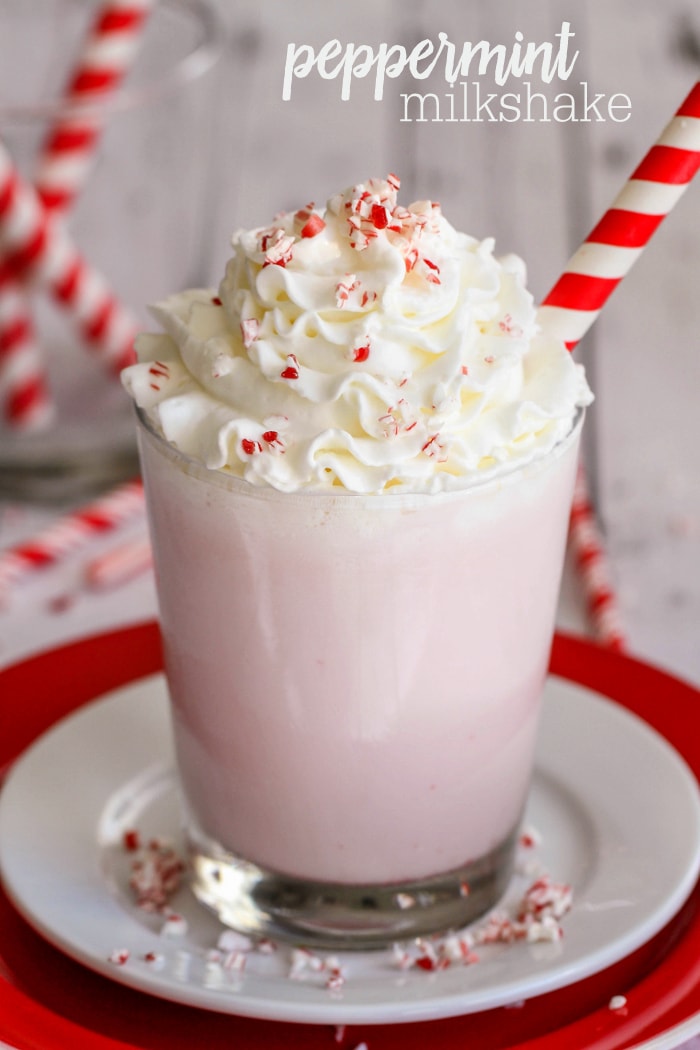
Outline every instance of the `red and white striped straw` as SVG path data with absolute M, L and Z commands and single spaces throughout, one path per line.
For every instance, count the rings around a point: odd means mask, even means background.
M 627 648 L 627 640 L 603 537 L 599 528 L 595 512 L 589 498 L 585 472 L 581 463 L 577 475 L 570 517 L 569 544 L 584 595 L 586 612 L 596 637 L 600 642 L 610 648 L 621 651 Z
M 84 186 L 95 156 L 96 149 L 103 126 L 103 119 L 84 106 L 93 102 L 102 106 L 118 89 L 134 61 L 142 40 L 145 23 L 155 0 L 109 0 L 101 5 L 87 34 L 79 57 L 64 93 L 65 105 L 64 115 L 55 122 L 44 143 L 35 181 L 38 193 L 47 208 L 66 212 Z
M 36 189 L 48 209 L 66 211 L 82 188 L 88 176 L 102 128 L 102 122 L 79 107 L 86 102 L 99 101 L 101 105 L 117 90 L 136 56 L 143 34 L 143 26 L 155 0 L 108 0 L 98 11 L 86 37 L 77 63 L 64 94 L 66 104 L 65 113 L 51 128 L 43 148 L 36 179 Z M 46 426 L 53 414 L 44 361 L 35 333 L 28 302 L 18 283 L 2 280 L 4 290 L 0 296 L 0 403 L 3 417 L 13 428 L 31 430 Z
M 565 271 L 543 301 L 538 313 L 541 326 L 573 349 L 595 321 L 608 298 L 633 265 L 656 230 L 684 193 L 700 166 L 700 82 L 698 82 L 680 107 L 655 144 L 636 169 L 611 206 L 567 264 Z
M 79 549 L 91 539 L 114 530 L 128 520 L 145 513 L 142 484 L 139 480 L 125 484 L 104 496 L 54 522 L 30 541 L 12 547 L 0 553 L 0 598 L 5 596 L 10 586 L 40 570 L 54 565 L 68 554 Z
M 130 540 L 90 560 L 85 569 L 85 582 L 89 589 L 96 590 L 104 590 L 120 586 L 151 568 L 153 560 L 150 541 L 147 536 Z
M 0 142 L 0 249 L 5 252 L 5 267 L 0 269 L 0 293 L 7 287 L 12 273 L 46 287 L 56 301 L 71 312 L 76 320 L 82 337 L 92 348 L 110 371 L 116 374 L 133 359 L 133 341 L 137 328 L 135 321 L 110 289 L 102 275 L 91 266 L 74 245 L 60 221 L 49 214 L 32 186 L 23 180 L 14 166 L 6 147 Z
M 694 87 L 660 137 L 636 169 L 611 206 L 570 260 L 565 270 L 539 308 L 538 319 L 544 329 L 564 341 L 570 350 L 574 349 L 596 319 L 608 298 L 633 265 L 658 227 L 680 198 L 700 168 L 700 81 Z M 594 629 L 601 641 L 616 649 L 625 648 L 626 641 L 605 552 L 604 544 L 587 491 L 585 474 L 581 468 L 578 476 L 570 527 L 570 541 Z
M 14 279 L 13 275 L 0 260 L 0 371 L 0 414 L 7 424 L 14 429 L 30 431 L 43 428 L 50 422 L 54 414 L 43 358 L 37 340 L 31 315 L 27 308 L 27 297 L 21 285 Z

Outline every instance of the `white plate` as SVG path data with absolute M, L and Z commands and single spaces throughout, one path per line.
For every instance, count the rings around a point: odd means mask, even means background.
M 564 920 L 565 938 L 559 943 L 499 945 L 480 950 L 480 963 L 433 972 L 397 970 L 388 952 L 346 953 L 339 958 L 347 976 L 342 991 L 328 992 L 323 975 L 310 972 L 300 980 L 288 979 L 289 949 L 249 956 L 243 976 L 206 965 L 206 951 L 216 946 L 220 925 L 195 903 L 186 889 L 180 890 L 172 906 L 189 920 L 189 932 L 178 939 L 161 935 L 162 919 L 135 909 L 127 884 L 131 857 L 120 848 L 123 830 L 137 825 L 144 834 L 179 838 L 179 816 L 164 679 L 159 675 L 123 688 L 73 714 L 39 739 L 15 765 L 0 798 L 0 865 L 8 892 L 29 923 L 69 955 L 110 978 L 164 998 L 224 1012 L 269 1019 L 331 1024 L 390 1023 L 447 1017 L 520 1001 L 576 981 L 617 961 L 651 938 L 679 910 L 695 883 L 700 865 L 700 798 L 695 778 L 672 747 L 638 717 L 587 689 L 555 677 L 548 679 L 535 776 L 526 820 L 542 831 L 544 841 L 536 855 L 554 880 L 573 884 L 575 905 Z M 109 962 L 111 952 L 127 947 L 130 959 L 123 967 Z M 163 955 L 163 967 L 156 970 L 142 959 L 148 951 Z M 508 895 L 516 900 L 528 882 L 516 877 Z

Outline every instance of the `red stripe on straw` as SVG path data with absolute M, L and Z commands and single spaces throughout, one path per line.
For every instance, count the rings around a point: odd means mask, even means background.
M 575 273 L 564 273 L 544 300 L 542 305 L 561 307 L 572 309 L 596 311 L 600 309 L 619 282 L 622 278 L 604 278 Z
M 13 251 L 7 251 L 6 260 L 9 269 L 19 274 L 31 269 L 36 262 L 45 254 L 48 234 L 47 225 L 43 226 L 35 230 L 29 240 Z
M 700 167 L 700 151 L 681 149 L 673 146 L 655 145 L 632 175 L 630 179 L 649 181 L 675 185 L 681 185 L 689 183 Z
M 700 168 L 700 150 L 697 145 L 696 125 L 683 117 L 700 116 L 700 83 L 698 81 L 657 142 L 670 133 L 676 146 L 654 145 L 623 188 L 623 194 L 631 183 L 644 204 L 639 212 L 616 208 L 616 201 L 567 264 L 566 272 L 543 301 L 539 320 L 545 330 L 550 326 L 572 351 L 593 322 L 613 290 L 630 269 L 639 253 L 631 251 L 626 259 L 611 252 L 607 267 L 602 266 L 601 252 L 591 253 L 586 250 L 590 243 L 622 247 L 643 248 Z M 676 186 L 679 192 L 659 198 L 658 186 Z M 595 272 L 605 268 L 619 275 L 617 279 L 602 277 Z M 667 201 L 662 215 L 658 215 L 659 199 Z M 558 307 L 558 313 L 554 317 L 546 307 Z
M 17 180 L 16 173 L 12 170 L 4 181 L 0 180 L 0 220 L 4 219 L 8 213 L 11 213 L 15 205 L 15 200 L 17 192 Z
M 100 130 L 94 125 L 82 124 L 70 126 L 59 126 L 47 140 L 45 148 L 52 153 L 60 153 L 94 146 Z
M 614 246 L 634 248 L 644 247 L 657 228 L 663 220 L 664 215 L 651 215 L 611 208 L 603 217 L 587 238 L 587 242 L 606 244 Z
M 123 75 L 120 69 L 113 70 L 101 69 L 83 69 L 72 82 L 69 89 L 70 94 L 83 94 L 101 92 L 109 90 L 121 80 Z
M 697 83 L 679 109 L 677 115 L 680 116 L 700 118 L 700 83 Z
M 53 220 L 33 188 L 19 177 L 5 148 L 0 144 L 0 196 L 5 185 L 14 186 L 9 214 L 10 222 L 5 232 L 6 263 L 12 261 L 26 273 L 26 277 L 47 288 L 55 298 L 73 312 L 83 334 L 102 357 L 109 371 L 113 372 L 115 364 L 131 357 L 136 324 L 108 288 L 101 274 L 92 268 L 73 245 L 64 228 Z M 0 267 L 0 287 L 7 268 Z
M 139 481 L 127 483 L 90 504 L 56 520 L 34 538 L 0 553 L 0 600 L 7 595 L 9 587 L 37 571 L 49 567 L 79 548 L 88 544 L 94 535 L 100 535 L 117 528 L 124 522 L 144 513 L 143 488 Z
M 28 317 L 23 316 L 16 319 L 5 327 L 0 330 L 0 357 L 10 353 L 30 336 L 32 327 Z
M 113 32 L 118 32 L 129 29 L 137 29 L 145 19 L 147 12 L 144 10 L 126 10 L 122 11 L 108 11 L 99 18 L 95 27 L 95 32 L 99 34 L 105 34 Z
M 46 398 L 46 391 L 43 376 L 34 376 L 23 385 L 16 388 L 8 398 L 5 411 L 10 420 L 23 419 L 33 410 L 45 404 Z
M 43 204 L 48 210 L 55 211 L 60 211 L 66 209 L 72 202 L 74 196 L 72 192 L 61 190 L 49 190 L 41 189 L 38 193 Z

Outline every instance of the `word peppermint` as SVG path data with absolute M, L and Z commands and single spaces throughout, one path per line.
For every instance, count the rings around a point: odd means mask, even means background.
M 492 45 L 489 41 L 463 42 L 460 51 L 444 32 L 438 33 L 438 43 L 424 38 L 409 51 L 402 45 L 381 43 L 375 48 L 366 44 L 342 43 L 337 39 L 329 40 L 316 52 L 311 45 L 290 43 L 287 47 L 282 97 L 285 102 L 291 100 L 293 80 L 307 78 L 315 68 L 323 80 L 341 79 L 341 100 L 350 100 L 353 79 L 365 79 L 374 72 L 374 100 L 382 101 L 386 77 L 396 79 L 407 69 L 415 80 L 427 79 L 439 65 L 444 66 L 444 78 L 451 85 L 475 72 L 481 76 L 490 72 L 497 84 L 503 86 L 510 77 L 533 76 L 538 69 L 542 82 L 549 84 L 555 78 L 568 80 L 580 52 L 569 55 L 570 42 L 575 35 L 571 30 L 569 22 L 562 22 L 561 31 L 554 36 L 559 42 L 525 43 L 523 33 L 516 30 L 514 43 L 509 48 L 503 44 Z

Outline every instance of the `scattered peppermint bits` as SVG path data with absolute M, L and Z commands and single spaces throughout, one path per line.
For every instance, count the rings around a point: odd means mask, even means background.
M 254 947 L 254 943 L 252 939 L 246 935 L 232 929 L 226 929 L 220 935 L 217 942 L 217 948 L 222 951 L 230 953 L 239 952 L 248 952 L 252 951 Z
M 302 211 L 297 213 L 298 216 L 306 216 L 306 220 L 300 231 L 300 236 L 305 239 L 317 236 L 326 226 L 324 219 L 316 213 L 310 213 Z
M 498 326 L 500 331 L 513 337 L 522 338 L 524 334 L 522 327 L 514 323 L 512 315 L 508 313 L 499 321 Z
M 363 344 L 353 349 L 352 354 L 352 360 L 357 363 L 363 363 L 367 361 L 370 355 L 370 343 L 367 339 Z
M 427 281 L 434 284 L 440 284 L 441 282 L 439 275 L 440 274 L 440 270 L 439 266 L 427 258 L 423 257 L 422 261 L 425 271 L 424 276 Z
M 570 910 L 572 902 L 572 888 L 567 884 L 561 884 L 553 882 L 548 875 L 543 875 L 532 884 L 526 892 L 521 903 L 521 910 L 518 917 L 522 922 L 530 915 L 538 917 L 547 916 L 559 919 Z
M 609 1000 L 608 1007 L 611 1011 L 618 1012 L 624 1012 L 626 1015 L 627 999 L 624 995 L 615 995 Z
M 345 973 L 336 957 L 330 956 L 324 962 L 324 972 L 326 973 L 325 986 L 329 991 L 337 992 L 341 990 L 345 983 Z
M 437 462 L 447 462 L 446 446 L 445 442 L 440 440 L 440 434 L 432 434 L 422 447 L 421 450 L 427 457 L 434 457 Z
M 285 234 L 284 228 L 278 227 L 264 231 L 260 238 L 260 249 L 264 254 L 263 268 L 273 264 L 284 268 L 293 256 L 293 250 L 294 238 Z
M 257 318 L 251 317 L 252 318 L 242 319 L 240 323 L 241 335 L 245 349 L 249 349 L 259 337 L 260 323 Z
M 185 866 L 182 860 L 167 841 L 153 838 L 145 847 L 141 848 L 137 830 L 131 829 L 122 837 L 123 848 L 129 852 L 138 852 L 132 864 L 129 885 L 135 895 L 138 907 L 148 912 L 164 912 L 170 898 L 178 889 Z
M 247 958 L 247 954 L 241 950 L 235 950 L 227 953 L 222 964 L 224 970 L 240 974 L 245 970 Z
M 138 829 L 130 828 L 122 833 L 121 844 L 125 852 L 134 855 L 130 883 L 141 907 L 162 917 L 160 949 L 137 956 L 141 963 L 157 971 L 165 967 L 179 981 L 199 980 L 205 987 L 222 990 L 243 987 L 249 973 L 265 972 L 261 959 L 280 953 L 274 965 L 291 980 L 303 982 L 338 998 L 348 982 L 348 973 L 338 957 L 302 946 L 291 947 L 226 928 L 222 929 L 214 946 L 207 950 L 192 947 L 186 939 L 189 933 L 187 920 L 179 911 L 169 909 L 167 899 L 179 882 L 182 865 L 167 839 L 153 838 L 144 846 Z M 572 890 L 568 884 L 556 882 L 547 874 L 541 874 L 526 887 L 518 899 L 491 912 L 467 928 L 440 935 L 395 943 L 386 953 L 387 964 L 396 970 L 437 975 L 448 968 L 486 965 L 494 947 L 557 942 L 563 937 L 561 921 L 572 905 Z M 434 902 L 429 894 L 396 893 L 393 904 L 401 911 L 426 906 Z M 531 855 L 542 839 L 537 829 L 525 825 L 519 838 L 519 850 Z M 117 948 L 107 957 L 113 965 L 124 966 L 132 956 L 128 948 Z M 624 1016 L 628 1004 L 625 996 L 613 996 L 608 1007 Z M 465 881 L 459 888 L 460 896 L 469 896 L 469 885 Z M 336 1043 L 344 1040 L 344 1028 L 336 1027 Z
M 335 288 L 335 301 L 338 308 L 344 308 L 348 301 L 351 294 L 359 289 L 360 283 L 357 279 L 355 274 L 347 274 L 342 281 L 338 282 Z
M 289 380 L 295 380 L 299 378 L 299 363 L 297 357 L 293 354 L 288 354 L 286 360 L 286 367 L 280 374 L 281 378 Z
M 156 391 L 160 391 L 162 387 L 162 380 L 170 378 L 170 372 L 167 364 L 159 361 L 154 361 L 148 369 L 148 373 L 152 378 L 149 385 L 152 390 Z
M 528 825 L 523 827 L 519 839 L 519 845 L 526 849 L 532 849 L 540 845 L 542 840 L 539 832 L 533 827 Z
M 249 456 L 263 451 L 262 445 L 259 441 L 255 441 L 251 439 L 242 439 L 241 446 L 244 454 Z
M 171 912 L 166 915 L 165 921 L 162 926 L 160 932 L 162 936 L 174 938 L 182 938 L 188 933 L 189 925 L 187 921 L 183 916 L 173 912 Z

